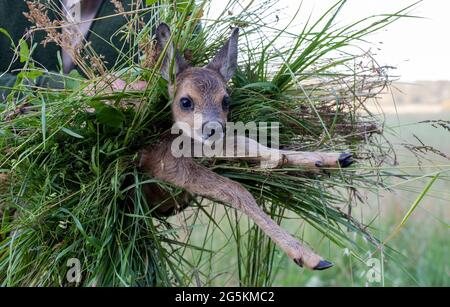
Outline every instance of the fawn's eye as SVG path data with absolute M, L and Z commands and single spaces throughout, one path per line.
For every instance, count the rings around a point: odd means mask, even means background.
M 231 103 L 230 97 L 226 96 L 223 99 L 222 103 L 222 107 L 224 111 L 228 111 L 230 107 L 230 103 Z
M 190 99 L 186 97 L 182 97 L 180 101 L 180 105 L 181 109 L 185 110 L 186 111 L 192 111 L 194 109 L 194 105 L 191 99 Z

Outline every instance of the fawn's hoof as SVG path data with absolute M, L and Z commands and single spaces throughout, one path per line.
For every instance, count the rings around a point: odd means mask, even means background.
M 319 264 L 313 269 L 316 270 L 320 271 L 325 270 L 334 266 L 334 264 L 330 262 L 325 260 L 321 260 Z
M 353 155 L 350 153 L 345 153 L 341 154 L 338 160 L 340 167 L 345 168 L 350 166 L 355 162 L 353 159 Z
M 334 266 L 334 264 L 330 262 L 325 260 L 321 260 L 317 266 L 312 269 L 315 270 L 320 271 L 325 270 Z M 294 262 L 299 266 L 303 268 L 303 261 L 300 259 L 294 259 Z
M 294 259 L 294 262 L 299 266 L 303 268 L 303 261 L 300 259 Z

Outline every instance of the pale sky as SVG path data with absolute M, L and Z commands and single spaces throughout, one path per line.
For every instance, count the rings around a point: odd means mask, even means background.
M 402 81 L 430 80 L 450 80 L 450 0 L 424 0 L 410 13 L 414 15 L 424 17 L 426 19 L 415 19 L 407 18 L 398 20 L 387 28 L 369 37 L 370 41 L 375 43 L 384 42 L 377 45 L 380 49 L 376 57 L 381 63 L 398 67 L 396 74 L 400 75 Z M 340 16 L 340 20 L 346 23 L 374 14 L 383 13 L 393 13 L 415 2 L 411 0 L 349 0 Z M 321 13 L 328 7 L 333 4 L 336 0 L 303 0 L 304 13 L 311 12 Z M 289 7 L 288 11 L 292 11 L 296 1 L 288 0 L 278 1 L 282 7 Z
M 424 17 L 424 19 L 407 18 L 401 19 L 375 34 L 368 37 L 369 41 L 376 44 L 370 49 L 376 52 L 376 58 L 381 65 L 397 66 L 395 75 L 399 75 L 401 81 L 433 80 L 450 80 L 450 0 L 423 0 L 409 14 Z M 349 0 L 337 19 L 340 25 L 348 24 L 373 14 L 393 13 L 417 1 L 414 0 Z M 296 24 L 301 25 L 311 13 L 313 17 L 322 15 L 337 0 L 303 0 L 303 5 L 297 20 Z M 301 0 L 278 0 L 279 8 L 285 8 L 284 13 L 286 18 L 295 13 Z

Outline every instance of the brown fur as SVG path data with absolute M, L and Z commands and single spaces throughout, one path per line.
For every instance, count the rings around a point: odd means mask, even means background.
M 222 109 L 222 100 L 227 95 L 225 80 L 221 77 L 219 73 L 207 68 L 188 68 L 177 77 L 176 86 L 172 84 L 170 94 L 174 102 L 178 102 L 183 97 L 187 97 L 191 98 L 195 106 L 195 114 L 202 114 L 205 119 L 213 118 L 225 124 L 229 113 Z M 186 123 L 193 127 L 194 125 L 194 112 L 188 112 L 181 110 L 179 103 L 174 103 L 172 106 L 173 117 L 175 121 L 181 121 Z

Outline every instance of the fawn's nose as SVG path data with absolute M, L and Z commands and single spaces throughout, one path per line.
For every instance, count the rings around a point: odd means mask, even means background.
M 202 127 L 202 133 L 203 139 L 204 141 L 208 140 L 212 140 L 216 141 L 222 139 L 224 136 L 224 128 L 223 124 L 217 121 L 209 121 L 205 123 L 204 123 Z

